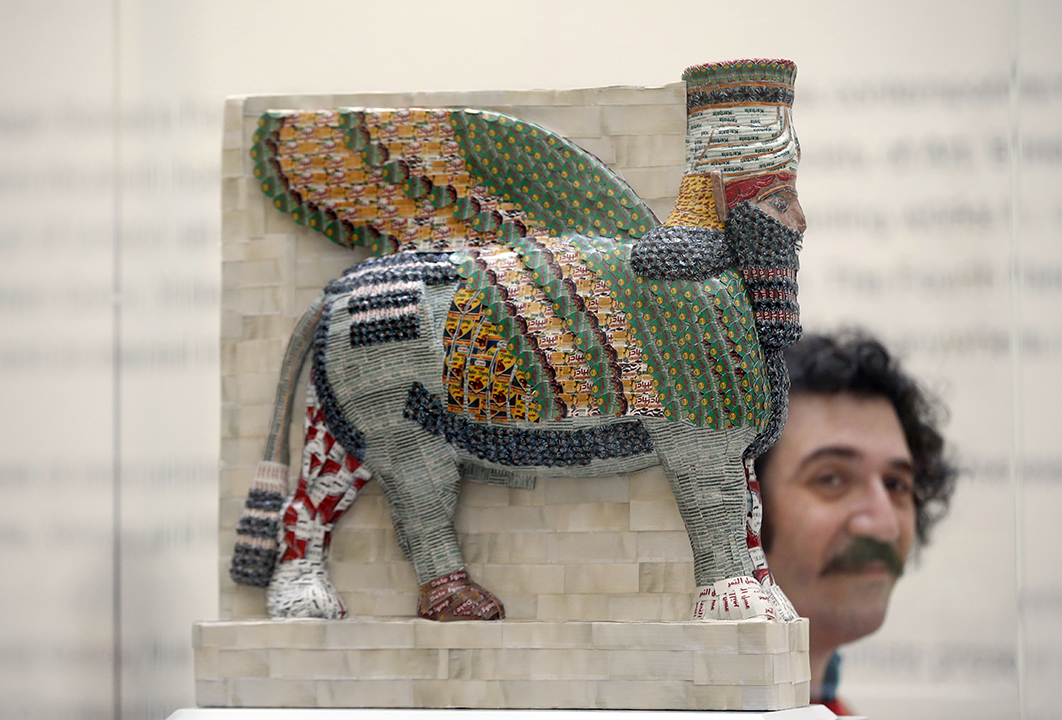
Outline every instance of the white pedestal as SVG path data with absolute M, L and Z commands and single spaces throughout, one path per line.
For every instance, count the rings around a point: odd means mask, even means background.
M 701 622 L 521 621 L 440 623 L 417 619 L 372 617 L 341 621 L 221 621 L 197 623 L 194 630 L 197 704 L 204 707 L 401 708 L 494 708 L 769 711 L 803 707 L 809 702 L 809 676 L 806 619 L 788 623 L 753 622 Z

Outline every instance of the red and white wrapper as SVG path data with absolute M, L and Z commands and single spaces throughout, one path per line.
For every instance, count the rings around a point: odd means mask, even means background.
M 693 607 L 693 618 L 699 620 L 776 620 L 775 606 L 770 596 L 755 578 L 744 576 L 717 581 L 713 585 L 699 587 Z

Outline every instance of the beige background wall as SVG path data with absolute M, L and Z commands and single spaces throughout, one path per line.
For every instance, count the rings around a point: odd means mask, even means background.
M 192 702 L 190 622 L 218 616 L 218 488 L 221 314 L 220 184 L 224 96 L 240 94 L 570 88 L 673 83 L 687 64 L 746 56 L 792 57 L 800 67 L 795 115 L 804 153 L 799 187 L 809 220 L 800 284 L 806 325 L 815 329 L 859 321 L 881 333 L 952 407 L 949 435 L 969 473 L 921 565 L 902 582 L 885 629 L 847 652 L 844 694 L 861 712 L 881 717 L 1054 717 L 1062 638 L 1062 564 L 1052 522 L 1062 507 L 1062 458 L 1056 445 L 1062 273 L 1059 112 L 1062 94 L 1058 4 L 1043 1 L 887 2 L 864 8 L 833 2 L 734 4 L 561 2 L 372 4 L 328 2 L 180 3 L 54 0 L 6 9 L 0 55 L 6 70 L 0 83 L 0 460 L 4 586 L 0 591 L 0 715 L 16 717 L 161 717 Z

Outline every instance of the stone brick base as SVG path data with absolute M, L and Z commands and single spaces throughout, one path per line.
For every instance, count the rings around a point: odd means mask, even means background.
M 406 707 L 778 710 L 807 705 L 809 697 L 808 623 L 730 622 L 573 622 L 525 621 L 437 623 L 418 619 L 373 617 L 342 621 L 290 621 L 244 620 L 200 622 L 194 628 L 197 704 L 218 707 Z

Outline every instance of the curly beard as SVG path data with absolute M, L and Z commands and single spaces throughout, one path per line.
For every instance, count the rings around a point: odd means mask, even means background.
M 802 334 L 797 297 L 796 273 L 799 268 L 798 254 L 802 239 L 801 233 L 784 225 L 746 201 L 731 210 L 727 219 L 726 229 L 728 244 L 736 255 L 736 265 L 741 268 L 751 300 L 757 334 L 767 362 L 767 373 L 771 388 L 771 417 L 766 426 L 744 453 L 744 460 L 751 461 L 771 447 L 781 435 L 788 413 L 789 376 L 782 351 L 799 340 Z

